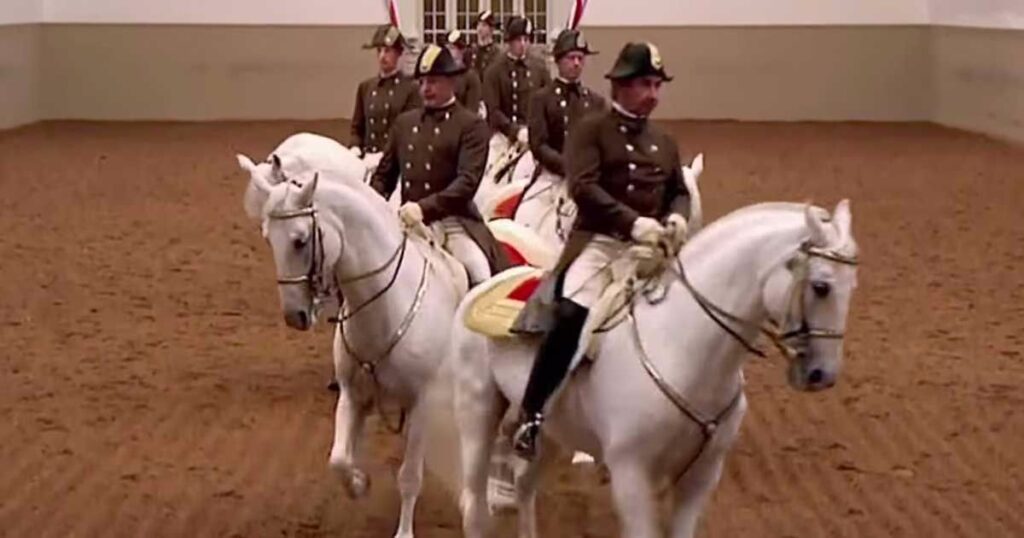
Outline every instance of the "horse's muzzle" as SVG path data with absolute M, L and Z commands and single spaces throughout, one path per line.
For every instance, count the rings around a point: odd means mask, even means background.
M 309 330 L 312 325 L 312 320 L 310 315 L 304 310 L 285 311 L 284 317 L 286 325 L 291 328 L 302 331 Z

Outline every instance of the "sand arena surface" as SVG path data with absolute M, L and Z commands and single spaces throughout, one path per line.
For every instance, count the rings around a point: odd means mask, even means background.
M 350 502 L 327 469 L 335 397 L 323 387 L 330 373 L 328 330 L 302 334 L 283 327 L 270 252 L 239 206 L 246 178 L 233 159 L 237 150 L 261 160 L 284 136 L 303 129 L 342 137 L 342 123 L 97 124 L 60 122 L 0 132 L 0 536 L 392 536 L 400 502 L 392 479 L 401 454 L 398 443 L 373 418 L 366 452 L 375 487 L 368 499 Z M 919 125 L 673 123 L 669 126 L 689 152 L 705 151 L 708 165 L 701 180 L 708 219 L 757 200 L 813 200 L 829 207 L 842 197 L 851 197 L 863 264 L 849 326 L 848 361 L 838 387 L 820 395 L 795 394 L 785 385 L 781 360 L 751 362 L 748 371 L 750 412 L 702 526 L 703 537 L 1024 537 L 1024 190 L 1024 150 L 967 134 Z M 544 536 L 616 537 L 617 525 L 606 490 L 592 474 L 563 468 L 548 478 L 539 505 Z M 418 510 L 418 537 L 459 537 L 456 504 L 429 478 Z

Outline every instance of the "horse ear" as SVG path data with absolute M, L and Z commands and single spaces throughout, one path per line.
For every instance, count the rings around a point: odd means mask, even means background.
M 318 183 L 319 173 L 318 171 L 311 180 L 301 187 L 297 197 L 297 202 L 299 207 L 308 207 L 312 205 L 314 194 Z
M 843 199 L 837 204 L 833 214 L 833 218 L 838 231 L 842 237 L 848 237 L 851 235 L 852 223 L 852 216 L 849 199 Z
M 282 161 L 276 153 L 272 154 L 270 158 L 272 166 L 272 176 L 276 178 L 279 181 L 284 181 Z
M 827 226 L 821 215 L 821 210 L 809 203 L 805 207 L 805 217 L 807 226 L 811 233 L 810 238 L 811 244 L 820 247 L 825 247 L 828 243 L 828 235 Z
M 252 160 L 246 156 L 242 154 L 236 154 L 236 158 L 241 169 L 250 173 L 252 175 L 256 166 Z
M 690 167 L 697 178 L 702 174 L 704 167 L 704 154 L 700 152 L 694 159 Z

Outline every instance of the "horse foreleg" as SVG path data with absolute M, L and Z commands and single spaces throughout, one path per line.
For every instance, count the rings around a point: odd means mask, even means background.
M 696 531 L 700 516 L 718 483 L 721 476 L 727 451 L 737 437 L 742 418 L 746 410 L 746 398 L 741 397 L 731 417 L 721 425 L 712 444 L 707 450 L 682 477 L 675 487 L 675 508 L 672 524 L 672 538 L 692 538 Z
M 426 405 L 421 398 L 409 412 L 407 424 L 405 453 L 403 462 L 398 472 L 398 486 L 401 497 L 401 508 L 399 525 L 395 538 L 412 538 L 415 506 L 422 487 L 424 457 L 425 453 Z
M 534 461 L 526 465 L 515 477 L 515 484 L 516 500 L 518 507 L 518 538 L 533 538 L 537 537 L 536 497 L 539 480 L 544 470 L 552 463 L 554 456 L 558 451 L 551 447 L 549 442 L 542 442 L 539 446 L 537 456 Z
M 369 476 L 356 466 L 356 461 L 357 442 L 362 433 L 363 426 L 368 410 L 367 406 L 359 404 L 353 397 L 352 387 L 342 383 L 339 390 L 335 416 L 335 423 L 334 440 L 329 459 L 330 468 L 337 472 L 350 498 L 359 498 L 363 496 L 369 491 L 370 483 Z
M 340 338 L 340 333 L 336 328 L 333 352 L 335 379 L 339 384 L 338 397 L 335 415 L 334 440 L 329 459 L 329 465 L 340 477 L 346 490 L 350 497 L 357 498 L 364 496 L 369 491 L 370 483 L 368 475 L 356 467 L 357 441 L 361 435 L 363 425 L 369 409 L 370 400 L 357 398 L 358 384 L 348 383 L 353 379 L 346 374 L 351 371 L 352 366 L 350 358 L 345 354 Z
M 692 538 L 695 534 L 700 515 L 720 479 L 724 461 L 724 456 L 720 455 L 713 458 L 699 460 L 687 473 L 676 487 L 675 496 L 675 511 L 673 515 L 672 532 L 672 538 Z
M 613 496 L 622 528 L 621 535 L 631 538 L 657 538 L 661 533 L 659 528 L 656 502 L 650 474 L 641 463 L 630 459 L 620 461 L 616 459 L 608 462 L 611 480 Z
M 489 515 L 487 504 L 487 482 L 493 444 L 501 417 L 507 405 L 493 382 L 489 380 L 461 380 L 456 390 L 456 411 L 459 429 L 462 460 L 463 486 L 460 501 L 463 525 L 463 533 L 466 538 L 481 538 L 486 535 Z

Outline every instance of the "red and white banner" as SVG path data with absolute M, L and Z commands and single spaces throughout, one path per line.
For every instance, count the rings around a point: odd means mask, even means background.
M 572 0 L 567 26 L 568 29 L 577 29 L 581 21 L 587 5 L 588 0 Z
M 391 25 L 397 28 L 401 29 L 399 15 L 398 0 L 384 0 L 385 6 Z

